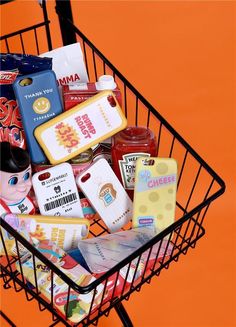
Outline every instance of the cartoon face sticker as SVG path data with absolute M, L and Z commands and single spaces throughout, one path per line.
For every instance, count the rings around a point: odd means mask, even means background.
M 15 173 L 10 173 L 2 171 L 0 171 L 0 177 L 1 181 L 0 186 L 0 190 L 1 198 L 8 204 L 13 204 L 19 202 L 25 198 L 29 192 L 32 184 L 31 181 L 31 169 L 30 165 L 27 169 L 21 172 Z
M 99 192 L 99 197 L 103 202 L 106 207 L 113 203 L 116 198 L 116 197 L 117 192 L 116 191 L 111 183 L 107 183 L 103 185 Z
M 33 109 L 36 113 L 40 114 L 44 114 L 48 112 L 51 106 L 50 107 L 50 102 L 47 98 L 43 97 L 36 99 L 33 104 Z

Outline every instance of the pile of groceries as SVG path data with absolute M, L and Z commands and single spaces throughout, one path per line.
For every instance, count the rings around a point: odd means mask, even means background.
M 174 222 L 176 202 L 177 164 L 174 159 L 157 157 L 157 141 L 154 131 L 146 127 L 129 125 L 123 111 L 123 96 L 118 84 L 111 75 L 101 75 L 97 81 L 89 81 L 80 44 L 76 43 L 37 56 L 16 54 L 0 54 L 1 63 L 0 134 L 1 160 L 0 209 L 1 219 L 6 222 L 75 283 L 82 287 L 90 284 L 130 255 Z M 43 296 L 51 301 L 52 294 L 54 306 L 72 322 L 78 323 L 91 312 L 91 301 L 94 311 L 101 302 L 119 296 L 130 283 L 141 278 L 145 270 L 152 269 L 156 262 L 165 256 L 170 256 L 173 250 L 172 243 L 164 239 L 142 254 L 141 259 L 134 259 L 128 270 L 128 264 L 120 269 L 118 279 L 116 274 L 112 275 L 107 284 L 100 283 L 94 296 L 92 291 L 83 295 L 71 289 L 68 299 L 68 285 L 55 273 L 52 292 L 51 270 L 20 243 L 16 246 L 15 238 L 1 226 L 0 251 L 0 260 L 12 257 L 16 257 L 15 266 L 33 290 L 36 286 Z M 105 234 L 95 229 L 100 228 Z

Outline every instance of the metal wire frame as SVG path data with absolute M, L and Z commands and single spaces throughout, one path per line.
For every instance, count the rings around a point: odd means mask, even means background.
M 2 317 L 9 325 L 9 326 L 13 327 L 17 327 L 16 326 L 5 313 L 0 310 L 0 316 L 2 316 Z
M 2 272 L 9 279 L 5 280 L 5 285 L 9 285 L 11 281 L 16 291 L 24 291 L 29 302 L 32 298 L 36 298 L 43 307 L 48 309 L 58 319 L 55 321 L 62 321 L 66 326 L 70 325 L 65 318 L 63 319 L 56 309 L 53 302 L 53 287 L 51 293 L 51 300 L 46 300 L 41 294 L 38 288 L 37 281 L 37 273 L 35 265 L 35 257 L 51 269 L 51 283 L 53 283 L 53 276 L 59 276 L 68 286 L 67 306 L 71 289 L 80 293 L 86 293 L 92 290 L 94 295 L 97 288 L 101 282 L 104 286 L 103 295 L 100 304 L 96 309 L 95 313 L 93 312 L 94 296 L 91 304 L 88 316 L 78 325 L 89 326 L 87 325 L 97 323 L 99 318 L 104 314 L 108 315 L 112 307 L 117 308 L 117 304 L 124 299 L 128 300 L 131 293 L 136 290 L 140 291 L 142 285 L 147 282 L 150 282 L 152 277 L 159 274 L 163 268 L 168 268 L 171 261 L 178 259 L 179 255 L 195 243 L 198 239 L 204 235 L 204 230 L 198 223 L 195 235 L 184 239 L 180 231 L 183 224 L 177 225 L 175 229 L 168 233 L 163 231 L 167 238 L 166 250 L 169 243 L 174 246 L 171 254 L 164 253 L 162 259 L 158 260 L 160 250 L 164 238 L 161 234 L 157 235 L 159 242 L 153 239 L 124 260 L 94 282 L 85 287 L 80 287 L 76 284 L 56 267 L 35 248 L 31 245 L 20 235 L 3 220 L 1 220 L 1 227 L 8 231 L 15 239 L 17 252 L 16 258 L 13 261 L 9 256 L 6 249 L 4 240 L 1 233 L 1 239 L 5 252 L 7 264 L 1 263 Z M 158 244 L 158 249 L 156 253 L 156 258 L 150 270 L 145 266 L 141 279 L 135 281 L 133 276 L 131 283 L 127 283 L 127 278 L 130 267 L 134 259 L 137 259 L 136 268 L 132 275 L 135 276 L 137 271 L 138 263 L 145 252 L 149 251 L 147 257 L 147 263 L 155 244 Z M 25 278 L 20 257 L 19 247 L 25 246 L 33 258 L 34 268 L 34 288 L 29 288 Z M 128 269 L 124 281 L 124 285 L 118 297 L 115 294 L 119 272 L 125 265 Z M 109 279 L 116 274 L 112 296 L 106 301 L 105 295 Z M 19 267 L 16 271 L 16 263 L 18 263 Z M 196 224 L 195 220 L 191 219 L 192 223 Z
M 77 40 L 81 43 L 84 54 L 86 67 L 91 80 L 96 80 L 99 74 L 112 74 L 123 93 L 123 110 L 130 124 L 137 125 L 141 124 L 151 128 L 155 133 L 157 138 L 158 156 L 178 158 L 179 168 L 176 221 L 118 264 L 89 285 L 82 287 L 76 284 L 13 229 L 2 218 L 0 221 L 2 228 L 6 230 L 15 238 L 17 253 L 16 258 L 9 257 L 2 234 L 0 240 L 3 244 L 5 255 L 4 259 L 0 264 L 5 287 L 13 286 L 17 292 L 24 290 L 27 300 L 37 299 L 40 310 L 48 309 L 52 314 L 53 326 L 62 321 L 66 326 L 70 326 L 67 313 L 69 299 L 71 290 L 82 294 L 93 292 L 89 313 L 82 321 L 74 326 L 80 326 L 97 325 L 102 314 L 107 316 L 112 308 L 116 309 L 125 326 L 133 326 L 122 304 L 123 300 L 128 300 L 133 291 L 140 291 L 143 284 L 150 283 L 153 276 L 159 276 L 163 268 L 168 269 L 171 262 L 177 262 L 181 254 L 186 255 L 189 248 L 194 248 L 197 242 L 204 234 L 203 222 L 211 202 L 223 193 L 225 189 L 225 185 L 223 181 L 214 171 L 163 117 L 88 39 L 72 22 L 64 17 L 62 12 L 56 8 L 61 21 L 66 20 L 67 24 L 76 35 Z M 65 318 L 58 313 L 53 302 L 53 287 L 50 300 L 42 296 L 37 284 L 37 273 L 35 265 L 36 258 L 43 262 L 51 271 L 51 284 L 55 276 L 59 276 L 68 286 L 67 295 L 66 313 Z M 34 288 L 30 288 L 25 278 L 20 257 L 19 246 L 23 246 L 27 248 L 32 257 L 34 268 Z M 108 232 L 102 221 L 97 217 L 91 225 L 90 236 L 98 236 Z M 116 294 L 120 270 L 126 266 L 126 274 L 121 292 Z M 102 298 L 99 305 L 94 309 L 95 292 L 101 283 L 103 284 Z M 135 278 L 138 266 L 144 255 L 146 256 L 146 263 L 141 277 L 137 281 Z M 106 298 L 109 282 L 113 277 L 114 285 L 110 298 Z M 134 261 L 136 265 L 131 282 L 127 282 L 131 266 Z M 156 247 L 155 259 L 150 268 L 148 262 Z M 166 241 L 166 247 L 161 259 L 160 254 L 161 248 Z M 173 245 L 171 253 L 167 253 L 167 248 L 169 244 Z M 11 34 L 0 39 L 7 41 Z M 21 35 L 23 30 L 13 33 Z M 19 267 L 16 271 L 16 262 Z M 26 30 L 37 28 L 35 26 Z M 37 53 L 39 48 L 37 44 Z
M 48 50 L 52 50 L 52 43 L 51 39 L 50 26 L 49 28 L 50 21 L 48 17 L 45 0 L 42 1 L 43 18 L 43 22 L 39 23 L 23 29 L 21 29 L 12 33 L 7 34 L 3 36 L 0 36 L 0 41 L 5 43 L 5 46 L 8 54 L 12 52 L 9 42 L 12 38 L 18 36 L 20 40 L 21 48 L 21 53 L 26 54 L 26 51 L 24 43 L 24 37 L 28 32 L 33 31 L 34 35 L 35 44 L 36 50 L 35 54 L 40 54 L 39 45 L 38 35 L 38 31 L 43 27 L 45 28 L 45 33 L 48 49 Z

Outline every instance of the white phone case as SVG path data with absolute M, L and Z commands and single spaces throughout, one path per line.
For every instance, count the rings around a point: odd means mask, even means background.
M 89 200 L 105 223 L 108 228 L 111 232 L 115 232 L 121 229 L 124 225 L 128 223 L 132 217 L 133 205 L 131 200 L 110 166 L 106 160 L 102 158 L 94 163 L 90 167 L 77 177 L 76 182 Z
M 69 163 L 64 163 L 44 170 L 37 173 L 33 175 L 32 182 L 36 197 L 39 206 L 40 214 L 48 216 L 63 216 L 78 217 L 82 218 L 84 217 L 76 184 L 72 168 Z

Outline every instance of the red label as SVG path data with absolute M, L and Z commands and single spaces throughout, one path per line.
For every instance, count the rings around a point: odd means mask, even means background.
M 72 83 L 78 82 L 80 81 L 80 77 L 76 72 L 75 74 L 71 74 L 71 75 L 60 78 L 57 81 L 59 86 L 60 85 L 66 85 Z
M 4 71 L 0 71 L 0 84 L 3 85 L 9 84 L 13 84 L 13 83 L 15 80 L 18 74 L 19 73 L 14 72 Z

